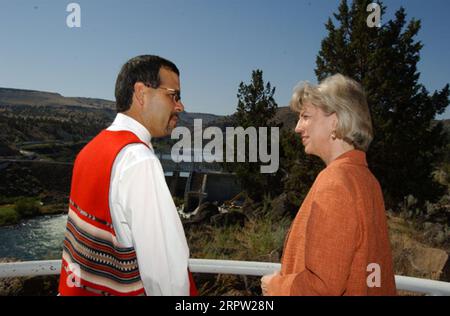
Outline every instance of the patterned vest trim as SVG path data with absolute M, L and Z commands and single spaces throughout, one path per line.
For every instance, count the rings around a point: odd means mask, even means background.
M 103 295 L 146 295 L 140 276 L 134 247 L 124 247 L 118 243 L 112 223 L 109 205 L 109 193 L 111 172 L 114 161 L 119 152 L 128 144 L 139 143 L 145 144 L 133 133 L 126 131 L 115 132 L 104 130 L 82 149 L 76 159 L 73 172 L 67 226 L 63 248 L 62 268 L 59 289 L 60 295 L 76 295 L 80 296 Z

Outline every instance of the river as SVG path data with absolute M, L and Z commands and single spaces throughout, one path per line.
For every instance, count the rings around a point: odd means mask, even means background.
M 61 259 L 62 247 L 67 219 L 67 214 L 60 215 L 42 216 L 22 221 L 17 225 L 0 227 L 0 258 L 14 258 L 23 261 L 59 259 Z M 179 212 L 183 217 L 187 218 L 194 214 L 184 214 L 180 209 Z
M 66 214 L 61 215 L 43 216 L 22 221 L 17 225 L 12 226 L 0 227 L 0 258 L 6 258 L 4 257 L 19 259 L 23 261 L 38 260 L 61 259 L 62 247 L 67 218 Z

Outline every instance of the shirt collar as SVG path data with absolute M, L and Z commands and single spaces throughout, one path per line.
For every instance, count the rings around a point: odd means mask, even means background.
M 129 131 L 133 133 L 142 141 L 150 146 L 151 146 L 151 135 L 149 131 L 140 123 L 131 117 L 122 113 L 118 113 L 115 119 L 111 125 L 108 129 L 112 131 L 125 130 Z
M 368 165 L 366 159 L 366 153 L 360 150 L 355 149 L 344 153 L 331 162 L 329 166 L 336 164 L 340 164 L 345 163 L 360 165 L 367 167 Z

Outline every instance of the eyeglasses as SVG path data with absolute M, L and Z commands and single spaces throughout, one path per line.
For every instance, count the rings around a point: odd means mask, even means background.
M 181 98 L 181 92 L 178 90 L 176 90 L 171 88 L 161 87 L 156 88 L 159 89 L 163 89 L 170 92 L 169 94 L 172 98 L 172 100 L 176 103 L 180 102 Z
M 169 94 L 174 102 L 177 103 L 181 101 L 181 92 L 178 90 L 171 88 L 163 87 L 159 86 L 161 87 L 157 87 L 156 89 L 162 89 L 170 92 L 169 93 Z M 144 83 L 147 87 L 155 89 L 152 84 L 146 84 Z

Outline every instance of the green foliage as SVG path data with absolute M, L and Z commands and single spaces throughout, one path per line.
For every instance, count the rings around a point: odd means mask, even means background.
M 30 217 L 36 215 L 40 214 L 40 208 L 39 201 L 34 198 L 28 197 L 27 198 L 23 198 L 15 202 L 15 210 L 18 215 L 22 218 Z
M 248 220 L 243 227 L 239 225 L 213 227 L 209 226 L 193 226 L 186 232 L 191 253 L 191 257 L 195 258 L 240 260 L 255 261 L 278 262 L 280 258 L 284 240 L 291 221 L 289 218 L 278 218 L 268 213 L 266 215 Z
M 244 226 L 240 226 L 239 224 L 228 226 L 193 225 L 186 229 L 186 234 L 189 246 L 191 258 L 235 260 L 246 261 L 279 262 L 281 255 L 284 242 L 291 220 L 288 218 L 281 218 L 271 213 L 267 209 L 265 213 L 258 217 L 250 216 L 250 219 L 246 221 Z M 201 295 L 260 295 L 260 277 L 252 278 L 253 277 L 230 275 L 212 275 L 200 274 L 194 276 Z M 264 204 L 269 204 L 267 200 Z
M 262 70 L 256 70 L 252 72 L 252 81 L 248 84 L 240 83 L 237 96 L 238 100 L 237 111 L 234 116 L 234 125 L 245 128 L 254 127 L 258 133 L 259 127 L 267 127 L 270 136 L 270 127 L 275 127 L 273 120 L 278 106 L 274 99 L 275 87 L 272 88 L 270 82 L 265 85 L 264 83 Z M 247 149 L 245 153 L 245 162 L 237 162 L 236 158 L 238 154 L 243 155 L 235 150 L 235 163 L 225 163 L 225 169 L 235 172 L 242 187 L 253 200 L 257 201 L 261 201 L 264 196 L 273 196 L 280 193 L 280 173 L 268 174 L 264 174 L 260 172 L 260 162 L 249 162 L 249 142 L 247 136 L 245 142 Z M 268 152 L 271 152 L 269 135 L 268 140 Z M 237 143 L 235 140 L 235 148 Z
M 14 197 L 16 198 L 5 199 L 1 199 L 4 201 L 8 200 L 13 202 L 15 204 L 6 204 L 0 206 L 0 226 L 17 224 L 21 219 L 41 214 L 41 207 L 38 200 L 36 198 L 28 197 Z
M 0 226 L 10 225 L 15 224 L 21 219 L 15 210 L 13 205 L 2 205 L 4 206 L 0 206 Z
M 4 195 L 0 195 L 0 205 L 11 204 L 13 204 L 19 199 L 23 197 L 13 197 Z
M 290 204 L 297 206 L 297 207 L 293 209 L 296 214 L 298 206 L 302 203 L 319 172 L 325 167 L 322 161 L 317 157 L 305 154 L 303 145 L 301 143 L 300 137 L 290 130 L 283 130 L 281 134 L 280 167 L 283 174 L 282 183 L 284 192 L 286 192 Z
M 445 139 L 441 124 L 431 124 L 436 115 L 443 113 L 449 102 L 449 87 L 448 83 L 442 90 L 430 94 L 419 81 L 420 73 L 416 70 L 423 44 L 416 40 L 421 24 L 419 20 L 413 19 L 407 24 L 405 11 L 402 7 L 397 11 L 393 20 L 388 21 L 379 28 L 369 28 L 366 23 L 367 15 L 366 8 L 371 0 L 354 0 L 350 8 L 346 1 L 342 1 L 336 14 L 334 14 L 337 24 L 330 18 L 325 26 L 329 34 L 323 41 L 317 59 L 316 74 L 319 80 L 339 72 L 361 82 L 367 93 L 373 121 L 375 136 L 368 153 L 369 164 L 385 191 L 385 196 L 388 207 L 395 206 L 403 201 L 404 197 L 410 194 L 418 198 L 420 204 L 426 200 L 435 201 L 443 194 L 443 187 L 433 181 L 432 172 L 440 160 Z M 387 8 L 382 5 L 382 14 Z
M 273 97 L 275 92 L 275 87 L 272 88 L 270 82 L 264 85 L 263 74 L 263 70 L 254 70 L 252 73 L 252 78 L 251 83 L 247 85 L 242 82 L 240 83 L 238 91 L 238 102 L 237 111 L 235 116 L 237 125 L 246 128 L 250 126 L 258 127 L 273 126 L 270 122 L 276 113 L 278 106 Z

